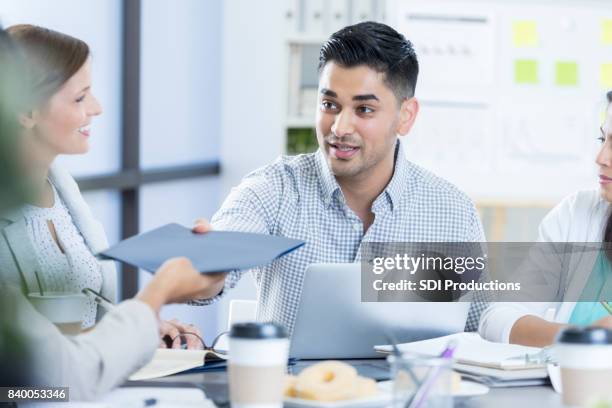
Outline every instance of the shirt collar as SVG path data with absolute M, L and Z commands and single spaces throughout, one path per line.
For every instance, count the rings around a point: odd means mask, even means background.
M 406 189 L 409 172 L 409 163 L 405 155 L 404 149 L 401 145 L 400 139 L 398 138 L 395 149 L 394 166 L 394 172 L 390 181 L 385 189 L 384 193 L 389 197 L 392 209 L 396 207 L 399 204 Z
M 409 173 L 409 164 L 405 156 L 404 150 L 399 139 L 398 139 L 395 146 L 394 163 L 394 172 L 392 178 L 381 195 L 385 195 L 389 198 L 391 205 L 391 209 L 398 205 L 405 190 L 407 185 L 406 181 Z M 329 207 L 336 192 L 341 190 L 335 177 L 331 172 L 323 153 L 320 148 L 316 153 L 316 162 L 325 205 Z
M 327 209 L 331 205 L 332 199 L 335 192 L 340 190 L 340 188 L 326 161 L 324 154 L 320 148 L 316 153 L 316 163 L 323 195 L 323 199 Z

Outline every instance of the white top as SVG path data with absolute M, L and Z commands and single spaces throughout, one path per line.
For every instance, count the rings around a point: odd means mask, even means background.
M 52 183 L 55 204 L 49 208 L 43 208 L 30 205 L 25 205 L 23 209 L 27 233 L 35 249 L 40 268 L 37 272 L 43 291 L 79 292 L 85 288 L 89 288 L 99 292 L 102 286 L 102 277 L 100 265 L 86 244 L 83 237 L 77 228 L 66 206 L 58 194 Z M 93 299 L 89 298 L 83 316 L 83 329 L 95 325 L 97 306 Z M 61 249 L 55 241 L 49 229 L 48 220 L 53 223 Z
M 599 190 L 587 190 L 577 192 L 566 198 L 546 215 L 539 227 L 538 242 L 574 242 L 597 243 L 602 241 L 603 231 L 610 207 L 610 203 L 601 198 Z M 516 321 L 525 315 L 533 315 L 559 323 L 568 323 L 575 306 L 575 302 L 565 302 L 561 300 L 557 302 L 502 302 L 492 303 L 481 315 L 479 326 L 479 332 L 486 340 L 508 343 L 511 330 Z M 591 271 L 596 259 L 596 255 L 585 256 L 578 253 L 571 256 L 569 267 L 570 275 L 565 290 L 566 298 L 576 299 L 583 289 L 588 277 L 579 275 Z

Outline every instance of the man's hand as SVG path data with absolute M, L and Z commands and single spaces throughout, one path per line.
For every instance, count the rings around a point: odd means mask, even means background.
M 189 300 L 196 299 L 209 298 L 215 296 L 222 290 L 227 272 L 202 274 L 195 269 L 189 259 L 185 258 L 174 258 L 167 261 L 159 268 L 154 277 L 144 289 L 139 294 L 137 298 L 151 306 L 154 311 L 158 312 L 162 305 L 172 303 L 182 303 Z
M 205 233 L 213 230 L 212 226 L 209 222 L 209 221 L 203 218 L 201 218 L 196 220 L 193 228 L 192 229 L 193 232 L 198 233 Z
M 169 343 L 171 340 L 170 348 L 177 349 L 181 349 L 181 337 L 185 340 L 187 349 L 202 350 L 204 345 L 201 342 L 202 334 L 198 328 L 193 325 L 188 324 L 184 324 L 175 319 L 169 321 L 163 320 L 161 321 L 159 330 L 160 334 L 160 348 L 168 348 Z

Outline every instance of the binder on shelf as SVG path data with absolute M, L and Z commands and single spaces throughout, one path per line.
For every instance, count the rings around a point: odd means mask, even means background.
M 326 15 L 326 31 L 330 34 L 337 31 L 345 26 L 349 25 L 349 13 L 348 0 L 328 0 L 328 9 Z
M 283 17 L 285 21 L 285 30 L 286 34 L 290 35 L 294 35 L 300 31 L 300 0 L 285 0 L 284 2 L 285 8 Z
M 304 0 L 304 30 L 306 34 L 316 36 L 325 35 L 325 0 Z
M 353 0 L 353 4 L 351 20 L 352 24 L 360 22 L 372 20 L 374 16 L 373 13 L 373 4 L 372 0 Z

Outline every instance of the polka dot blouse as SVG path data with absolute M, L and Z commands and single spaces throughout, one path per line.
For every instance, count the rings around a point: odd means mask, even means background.
M 43 208 L 30 205 L 26 205 L 23 210 L 25 218 L 27 232 L 35 250 L 40 269 L 37 273 L 44 291 L 78 292 L 87 287 L 99 292 L 102 285 L 101 266 L 93 255 L 76 226 L 67 208 L 53 185 L 54 205 L 49 208 Z M 95 324 L 97 308 L 94 300 L 88 299 L 87 305 L 84 311 L 82 328 L 86 328 Z M 49 220 L 53 225 L 60 245 L 54 240 L 48 225 Z

